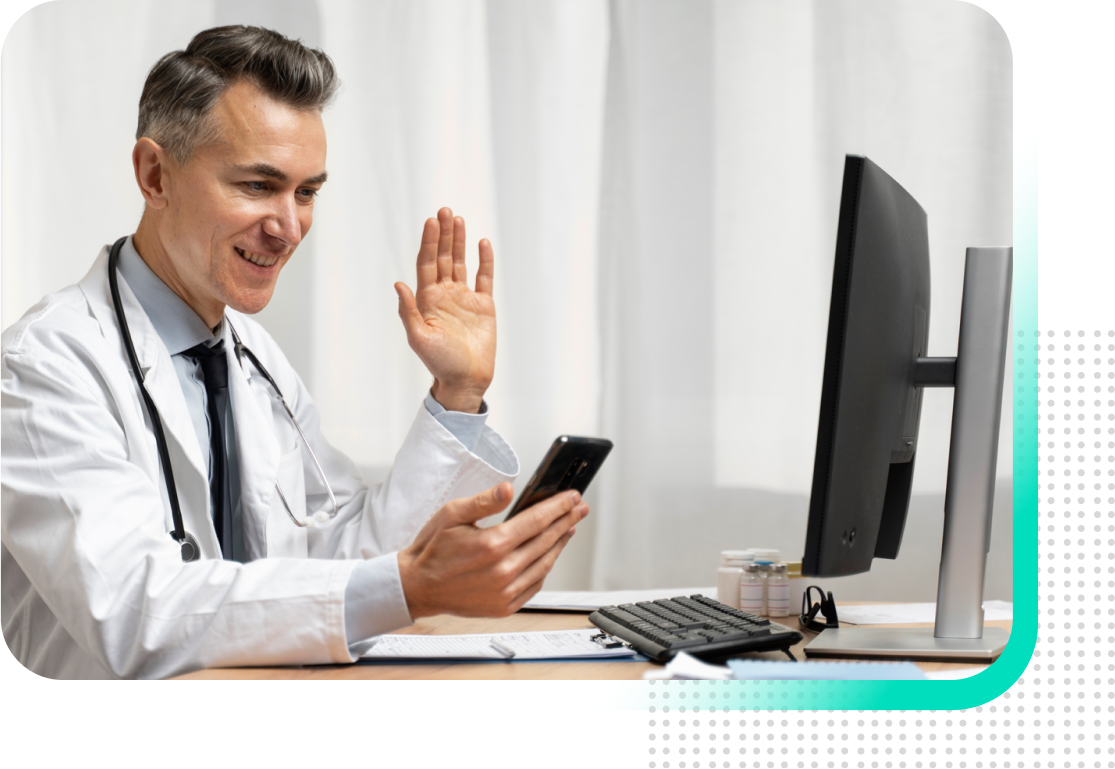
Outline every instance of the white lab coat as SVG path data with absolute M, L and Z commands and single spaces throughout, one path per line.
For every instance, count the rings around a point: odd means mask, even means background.
M 4 637 L 15 657 L 34 672 L 54 678 L 163 677 L 205 667 L 351 662 L 344 631 L 344 592 L 355 561 L 385 555 L 407 546 L 425 521 L 449 499 L 468 496 L 514 477 L 519 465 L 511 448 L 488 427 L 472 454 L 421 406 L 384 485 L 367 488 L 352 462 L 323 439 L 312 398 L 271 337 L 249 317 L 227 311 L 240 336 L 278 382 L 329 477 L 341 511 L 332 523 L 310 530 L 293 526 L 274 487 L 277 478 L 299 517 L 325 504 L 324 489 L 290 422 L 266 382 L 245 358 L 246 372 L 239 364 L 225 323 L 230 392 L 238 442 L 245 541 L 253 560 L 245 565 L 223 560 L 210 516 L 207 471 L 170 355 L 124 280 L 118 283 L 144 380 L 163 420 L 185 528 L 200 542 L 201 561 L 186 564 L 170 534 L 172 520 L 153 433 L 126 358 L 109 291 L 106 246 L 82 282 L 46 297 L 2 335 L 2 620 Z

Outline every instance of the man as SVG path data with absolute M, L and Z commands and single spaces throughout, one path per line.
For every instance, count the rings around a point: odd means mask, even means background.
M 503 617 L 530 600 L 588 509 L 575 494 L 557 495 L 503 524 L 482 530 L 474 523 L 507 507 L 518 462 L 509 446 L 485 424 L 484 394 L 493 377 L 495 345 L 492 247 L 483 240 L 474 291 L 465 282 L 465 223 L 445 209 L 424 224 L 416 292 L 396 283 L 407 340 L 435 379 L 384 485 L 368 489 L 350 462 L 323 439 L 312 399 L 270 336 L 248 317 L 268 304 L 280 271 L 311 226 L 315 194 L 326 182 L 326 138 L 320 114 L 337 87 L 329 58 L 271 31 L 248 27 L 208 29 L 155 65 L 144 87 L 132 164 L 146 207 L 137 231 L 114 251 L 125 332 L 113 303 L 107 246 L 82 282 L 46 297 L 2 336 L 2 620 L 5 639 L 17 660 L 49 677 L 164 677 L 203 667 L 349 662 L 349 644 L 437 613 Z M 163 460 L 155 433 L 155 412 L 166 442 Z M 189 541 L 171 538 L 180 521 Z M 139 372 L 129 364 L 129 336 Z

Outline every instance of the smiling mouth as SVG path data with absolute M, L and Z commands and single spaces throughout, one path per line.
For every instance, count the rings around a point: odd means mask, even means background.
M 239 256 L 252 263 L 262 267 L 268 267 L 272 266 L 278 262 L 281 257 L 275 256 L 270 256 L 248 251 L 234 247 Z

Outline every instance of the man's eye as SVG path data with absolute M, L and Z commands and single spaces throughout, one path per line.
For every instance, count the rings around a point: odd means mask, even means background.
M 318 191 L 314 189 L 308 188 L 298 190 L 298 195 L 307 201 L 312 200 L 318 195 Z
M 254 192 L 262 192 L 268 190 L 268 183 L 260 181 L 251 181 L 244 184 L 250 190 Z

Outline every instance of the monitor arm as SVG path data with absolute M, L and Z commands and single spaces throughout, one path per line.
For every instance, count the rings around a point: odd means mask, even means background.
M 984 632 L 982 601 L 991 526 L 1008 333 L 1012 274 L 1012 248 L 967 248 L 958 346 L 954 381 L 955 391 L 945 501 L 944 530 L 939 578 L 935 638 L 981 638 Z M 924 369 L 919 358 L 917 373 L 945 366 L 927 363 Z
M 956 357 L 922 358 L 918 357 L 915 362 L 914 381 L 914 387 L 955 387 Z

